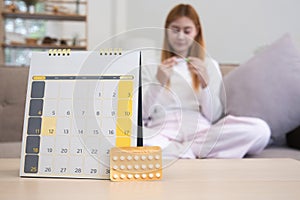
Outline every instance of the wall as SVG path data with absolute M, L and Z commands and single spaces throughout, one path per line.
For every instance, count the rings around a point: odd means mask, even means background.
M 88 3 L 88 49 L 91 50 L 109 38 L 113 33 L 113 29 L 114 25 L 111 25 L 114 23 L 115 17 L 113 16 L 114 12 L 114 8 L 112 8 L 112 0 L 89 0 Z
M 253 55 L 255 51 L 277 39 L 286 32 L 290 32 L 299 48 L 300 46 L 300 27 L 297 21 L 300 17 L 299 11 L 300 5 L 300 0 L 222 0 L 188 0 L 184 1 L 172 0 L 166 0 L 162 1 L 156 0 L 100 0 L 102 1 L 89 0 L 89 49 L 93 49 L 98 44 L 107 39 L 111 36 L 121 32 L 135 28 L 150 27 L 163 27 L 164 21 L 167 14 L 172 7 L 179 3 L 188 3 L 194 6 L 199 13 L 202 23 L 208 51 L 212 56 L 220 62 L 235 63 L 243 62 Z

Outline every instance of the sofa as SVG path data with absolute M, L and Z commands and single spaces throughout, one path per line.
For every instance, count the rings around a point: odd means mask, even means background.
M 22 132 L 24 116 L 24 111 L 26 95 L 28 76 L 29 69 L 24 67 L 16 68 L 12 68 L 0 67 L 0 158 L 15 158 L 20 157 L 21 148 Z M 262 153 L 258 155 L 250 156 L 246 156 L 249 158 L 292 158 L 300 160 L 300 151 L 286 146 L 268 146 Z M 224 77 L 233 70 L 239 66 L 236 65 L 221 65 L 221 70 Z
M 1 67 L 0 70 L 0 157 L 20 157 L 21 148 L 22 132 L 24 116 L 25 104 L 28 76 L 29 69 L 24 67 L 20 68 L 9 68 Z

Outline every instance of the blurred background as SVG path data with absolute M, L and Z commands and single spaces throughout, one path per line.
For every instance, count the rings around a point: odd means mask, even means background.
M 28 66 L 30 61 L 30 55 L 32 51 L 44 51 L 50 48 L 70 48 L 74 50 L 92 50 L 105 41 L 113 36 L 133 29 L 147 27 L 157 27 L 162 28 L 167 14 L 174 6 L 180 3 L 187 3 L 192 5 L 199 13 L 209 54 L 221 63 L 229 63 L 238 64 L 245 61 L 285 33 L 290 33 L 298 47 L 300 47 L 300 28 L 298 21 L 300 17 L 300 0 L 222 0 L 188 0 L 184 1 L 174 0 L 166 0 L 162 1 L 156 0 L 73 0 L 37 0 L 33 1 L 9 0 L 1 0 L 1 30 L 0 35 L 2 44 L 0 61 L 2 66 Z M 114 41 L 113 47 L 129 48 L 133 43 L 145 42 L 150 45 L 161 46 L 161 35 L 149 39 L 138 35 L 122 42 Z

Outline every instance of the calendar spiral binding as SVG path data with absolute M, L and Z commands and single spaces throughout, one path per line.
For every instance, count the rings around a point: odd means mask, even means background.
M 48 54 L 50 56 L 70 56 L 71 52 L 71 49 L 49 49 Z
M 101 57 L 103 55 L 122 55 L 122 49 L 120 48 L 110 48 L 108 49 L 100 49 L 99 55 L 100 53 Z
M 48 55 L 51 56 L 70 56 L 71 54 L 71 49 L 49 49 L 48 51 Z M 99 53 L 101 56 L 106 55 L 104 56 L 109 55 L 122 55 L 122 49 L 120 48 L 111 48 L 107 49 L 100 49 Z

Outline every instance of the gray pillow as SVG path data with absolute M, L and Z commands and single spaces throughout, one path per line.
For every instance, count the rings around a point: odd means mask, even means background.
M 222 100 L 225 107 L 225 112 L 230 115 L 256 117 L 262 119 L 267 122 L 271 129 L 273 144 L 281 145 L 286 143 L 285 134 L 300 125 L 300 55 L 293 43 L 290 36 L 287 34 L 278 40 L 248 61 L 224 77 L 224 82 L 226 94 L 226 101 Z

